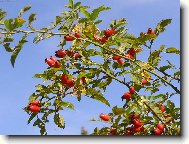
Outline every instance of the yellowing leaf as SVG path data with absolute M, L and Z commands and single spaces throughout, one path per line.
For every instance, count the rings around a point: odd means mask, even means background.
M 17 22 L 18 21 L 19 23 L 23 23 L 25 20 L 22 18 L 15 18 Z
M 142 48 L 137 48 L 136 50 L 135 48 L 135 53 L 139 53 L 143 51 Z
M 147 80 L 151 79 L 151 78 L 150 74 L 146 71 L 144 71 L 140 74 Z
M 82 25 L 79 23 L 77 24 L 73 27 L 72 32 L 76 33 L 77 32 L 82 32 Z
M 86 90 L 84 89 L 82 89 L 81 92 L 81 94 L 86 94 Z
M 94 23 L 87 23 L 85 26 L 84 30 L 83 28 L 83 33 L 87 35 L 92 34 L 93 34 L 93 35 L 97 33 L 98 29 L 96 27 Z

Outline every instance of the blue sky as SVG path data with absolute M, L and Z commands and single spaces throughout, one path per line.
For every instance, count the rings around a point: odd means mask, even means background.
M 35 90 L 35 85 L 41 81 L 37 79 L 33 79 L 32 76 L 36 73 L 41 73 L 48 67 L 44 62 L 44 58 L 51 56 L 58 48 L 56 47 L 59 42 L 57 38 L 53 38 L 40 43 L 36 45 L 31 42 L 27 43 L 18 57 L 14 68 L 12 68 L 10 61 L 10 54 L 6 52 L 2 46 L 0 46 L 0 63 L 1 67 L 0 74 L 1 75 L 0 80 L 1 84 L 0 89 L 1 93 L 0 95 L 1 99 L 0 110 L 0 134 L 11 134 L 26 135 L 39 134 L 38 128 L 27 124 L 28 115 L 21 110 L 28 103 L 28 98 Z M 180 47 L 180 0 L 118 0 L 102 0 L 98 1 L 94 0 L 86 1 L 88 0 L 80 0 L 85 5 L 89 5 L 92 9 L 104 4 L 112 8 L 110 11 L 104 12 L 99 16 L 105 21 L 99 26 L 101 30 L 106 29 L 109 23 L 114 19 L 125 18 L 128 22 L 128 31 L 136 35 L 139 35 L 141 31 L 145 31 L 150 27 L 155 27 L 158 22 L 163 19 L 169 18 L 173 19 L 172 24 L 168 27 L 166 32 L 160 36 L 154 44 L 156 49 L 157 48 L 164 43 L 168 47 Z M 110 112 L 110 108 L 96 101 L 84 97 L 79 104 L 76 99 L 68 99 L 68 101 L 75 103 L 75 111 L 68 110 L 61 112 L 66 122 L 66 128 L 62 130 L 58 128 L 52 123 L 47 125 L 48 134 L 52 135 L 55 134 L 63 135 L 72 134 L 80 134 L 80 129 L 83 125 L 90 132 L 97 126 L 103 126 L 103 123 L 99 123 L 89 122 L 88 120 L 94 117 L 98 117 L 99 113 L 106 113 Z M 54 21 L 55 16 L 66 10 L 64 6 L 68 1 L 56 0 L 40 0 L 36 1 L 32 0 L 10 0 L 8 1 L 0 1 L 0 8 L 8 12 L 7 18 L 16 17 L 18 14 L 21 8 L 28 4 L 31 4 L 32 8 L 27 14 L 33 12 L 37 13 L 37 20 L 34 24 L 38 29 L 50 25 L 52 21 Z M 110 101 L 111 106 L 119 105 L 120 107 L 123 103 L 119 101 L 121 96 L 126 90 L 125 87 L 118 83 L 113 83 L 109 86 L 105 95 Z M 180 65 L 179 57 L 171 57 L 175 64 Z M 173 99 L 178 107 L 179 104 L 179 97 Z

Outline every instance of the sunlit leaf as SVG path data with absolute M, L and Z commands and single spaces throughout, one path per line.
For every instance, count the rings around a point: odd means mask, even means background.
M 28 42 L 26 40 L 27 34 L 25 34 L 19 42 L 18 44 L 15 48 L 12 54 L 11 59 L 11 63 L 14 68 L 15 61 L 19 53 L 23 47 L 24 43 Z
M 54 115 L 54 123 L 59 127 L 64 129 L 65 127 L 65 123 L 63 117 L 58 113 Z
M 26 6 L 20 10 L 19 16 L 20 18 L 23 14 L 23 13 L 28 11 L 29 9 L 30 11 L 31 5 L 28 5 Z
M 171 53 L 180 54 L 180 52 L 177 48 L 171 47 L 166 49 L 166 53 Z
M 104 5 L 99 7 L 95 9 L 94 9 L 90 15 L 90 20 L 95 20 L 98 16 L 100 12 L 111 9 L 112 8 L 106 7 Z

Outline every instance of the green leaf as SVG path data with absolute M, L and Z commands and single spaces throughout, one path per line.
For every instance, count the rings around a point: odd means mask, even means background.
M 131 73 L 131 77 L 132 81 L 136 83 L 140 83 L 142 79 L 142 78 L 141 74 L 136 73 L 132 72 L 134 73 Z M 140 89 L 140 85 L 138 88 Z
M 111 9 L 112 8 L 106 7 L 103 5 L 93 10 L 90 16 L 90 20 L 95 20 L 98 16 L 100 12 Z
M 156 99 L 165 97 L 165 95 L 163 94 L 158 94 L 160 95 L 153 96 L 149 96 L 148 99 L 151 100 L 156 100 Z
M 114 122 L 113 127 L 115 125 L 115 128 L 117 126 L 120 121 L 122 117 L 120 116 L 119 116 L 115 119 L 115 123 Z
M 59 105 L 58 106 L 64 107 L 74 110 L 74 105 L 72 103 L 68 102 L 61 102 L 57 104 Z
M 92 97 L 90 98 L 96 99 L 96 100 L 101 102 L 109 106 L 110 108 L 110 104 L 108 100 L 103 97 L 103 95 L 95 95 Z
M 36 100 L 37 96 L 37 94 L 36 96 L 34 92 L 29 98 L 29 103 L 35 100 Z
M 40 130 L 41 135 L 47 135 L 46 129 L 44 124 L 38 117 L 37 120 L 34 122 L 33 126 L 37 126 L 41 129 Z
M 65 123 L 63 117 L 58 113 L 54 115 L 54 123 L 59 127 L 64 129 L 65 127 Z
M 4 43 L 7 42 L 13 42 L 14 40 L 14 38 L 10 37 L 5 37 L 3 41 Z
M 158 33 L 158 34 L 164 32 L 165 31 L 165 27 L 170 24 L 171 24 L 172 19 L 167 19 L 160 21 L 157 25 L 155 29 L 155 31 L 159 32 Z
M 26 6 L 20 10 L 19 16 L 20 18 L 23 14 L 25 12 L 29 10 L 30 10 L 31 6 L 32 5 L 28 5 Z
M 41 135 L 47 135 L 47 134 L 46 130 L 45 125 L 39 125 Z
M 160 114 L 162 114 L 162 111 L 158 108 L 160 107 L 154 107 L 153 109 L 155 113 Z
M 98 135 L 99 131 L 98 127 L 97 126 L 94 130 L 93 135 Z
M 180 71 L 178 71 L 174 73 L 174 77 L 180 77 Z
M 103 94 L 99 91 L 93 88 L 88 88 L 90 89 L 86 89 L 86 95 L 91 95 L 91 99 L 92 98 L 105 104 L 109 106 L 110 106 L 110 105 L 107 99 L 104 98 Z
M 35 19 L 36 21 L 36 15 L 37 14 L 33 13 L 29 16 L 29 25 L 31 25 L 31 24 Z
M 134 83 L 134 87 L 137 92 L 139 92 L 141 88 L 142 88 L 144 87 L 140 84 L 136 83 Z
M 96 25 L 97 25 L 101 23 L 103 21 L 101 20 L 97 20 L 97 21 L 93 23 Z
M 36 74 L 32 77 L 35 78 L 42 78 L 46 77 L 45 74 Z
M 0 21 L 6 16 L 6 12 L 5 12 L 0 9 Z
M 73 0 L 69 0 L 69 3 L 73 9 L 74 6 L 74 4 Z
M 19 42 L 17 46 L 15 48 L 12 54 L 11 59 L 11 63 L 14 68 L 15 61 L 24 44 L 24 43 L 28 42 L 26 40 L 27 34 L 25 34 Z
M 10 31 L 14 30 L 13 29 L 13 19 L 8 19 L 4 21 L 4 24 L 6 28 Z
M 77 9 L 81 4 L 81 2 L 77 2 L 74 4 L 74 8 Z
M 12 48 L 10 48 L 10 43 L 7 43 L 3 45 L 6 51 L 9 52 L 13 52 L 15 50 Z
M 177 48 L 171 47 L 166 49 L 166 53 L 171 53 L 180 54 L 180 52 Z
M 172 68 L 172 66 L 170 65 L 165 65 L 167 66 L 163 66 L 158 69 L 162 72 L 168 69 Z
M 168 108 L 172 111 L 174 109 L 175 105 L 174 103 L 169 100 L 168 99 L 167 104 Z
M 88 121 L 98 122 L 101 122 L 102 120 L 98 118 L 99 119 L 95 118 L 93 118 Z
M 80 7 L 80 11 L 84 14 L 87 19 L 91 18 L 90 17 L 90 14 L 86 9 L 85 7 Z
M 79 18 L 79 23 L 83 23 L 88 21 L 88 19 L 86 18 L 81 18 L 80 20 Z
M 40 125 L 41 121 L 39 118 L 33 123 L 33 127 L 34 126 Z
M 123 108 L 119 108 L 116 106 L 112 108 L 112 113 L 113 111 L 114 115 L 121 115 L 125 113 L 125 109 Z
M 61 22 L 62 18 L 60 16 L 56 16 L 56 25 Z
M 114 28 L 118 28 L 123 26 L 129 23 L 123 18 L 122 19 L 115 21 L 116 20 L 112 21 L 112 25 Z M 127 36 L 132 36 L 130 37 L 131 39 L 134 38 L 136 37 L 130 34 L 126 34 L 127 38 L 130 38 Z
M 30 123 L 33 118 L 38 114 L 36 113 L 32 113 L 29 119 L 28 120 L 28 125 Z
M 42 105 L 45 107 L 48 107 L 52 104 L 50 102 L 46 102 Z
M 160 48 L 152 52 L 150 56 L 148 58 L 148 62 L 151 62 L 152 61 L 154 66 L 157 66 L 161 60 L 160 53 L 165 49 L 165 45 L 162 45 Z

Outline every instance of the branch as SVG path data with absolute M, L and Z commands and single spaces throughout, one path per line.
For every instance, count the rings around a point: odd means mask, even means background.
M 152 113 L 165 125 L 166 130 L 170 133 L 170 131 L 167 125 L 166 124 L 158 115 L 146 102 L 143 102 Z M 114 76 L 108 73 L 102 68 L 100 68 L 102 71 L 104 73 L 113 79 L 114 79 L 119 82 L 123 84 L 129 88 L 131 87 L 126 83 Z M 140 98 L 139 94 L 136 92 L 135 93 L 137 96 L 138 97 Z M 136 102 L 138 103 L 137 100 Z
M 166 83 L 170 86 L 179 94 L 180 94 L 180 92 L 177 88 L 177 87 L 174 86 L 169 82 L 154 72 L 144 68 L 142 69 L 145 70 L 154 75 Z M 87 41 L 91 43 L 104 49 L 108 51 L 113 54 L 114 54 L 112 51 L 106 48 L 102 45 L 87 39 L 85 39 L 79 38 L 79 39 Z M 129 59 L 132 63 L 134 63 L 141 68 L 141 67 L 135 60 Z M 125 57 L 125 56 L 118 54 L 115 55 L 122 57 L 121 58 L 127 59 Z
M 4 32 L 1 32 L 0 30 L 0 34 L 10 34 L 23 33 L 29 33 L 27 34 L 34 33 L 41 33 L 45 34 L 58 35 L 66 35 L 69 33 L 62 33 L 54 32 L 56 33 L 51 32 L 38 30 L 32 31 L 16 30 L 13 31 L 9 32 L 2 31 Z
M 156 67 L 155 68 L 155 69 L 164 74 L 164 75 L 169 77 L 180 82 L 180 79 L 172 76 L 163 71 L 160 71 L 160 69 Z

